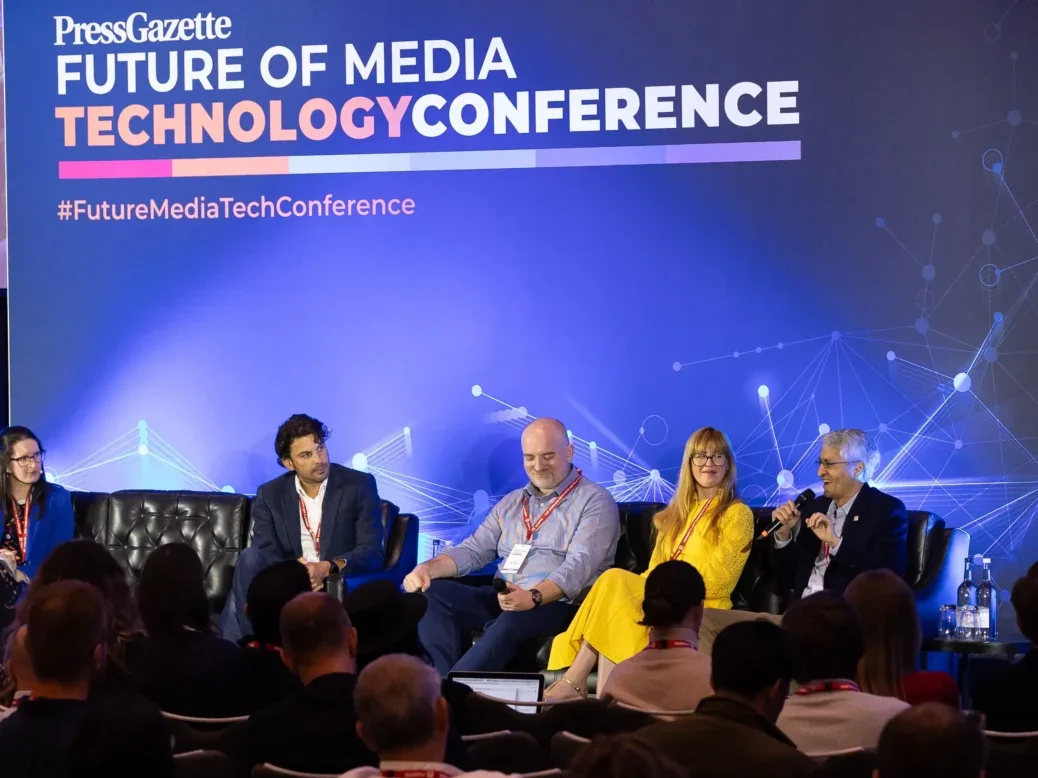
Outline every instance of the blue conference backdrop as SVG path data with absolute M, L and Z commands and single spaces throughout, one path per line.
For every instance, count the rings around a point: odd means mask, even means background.
M 1033 288 L 1038 275 L 1038 17 L 1027 3 L 877 2 L 637 0 L 334 0 L 211 2 L 116 0 L 94 5 L 50 0 L 6 5 L 12 419 L 36 428 L 48 447 L 50 476 L 73 489 L 176 488 L 251 491 L 281 470 L 272 451 L 275 427 L 294 411 L 314 414 L 331 426 L 333 459 L 375 473 L 382 495 L 419 514 L 426 537 L 457 539 L 504 493 L 524 483 L 518 436 L 530 417 L 556 415 L 570 428 L 579 466 L 623 500 L 666 500 L 672 495 L 684 440 L 699 425 L 721 426 L 735 442 L 743 496 L 754 505 L 777 501 L 815 484 L 819 436 L 828 429 L 858 425 L 874 434 L 885 457 L 876 483 L 970 531 L 973 551 L 997 557 L 1003 585 L 1035 556 L 1038 312 Z

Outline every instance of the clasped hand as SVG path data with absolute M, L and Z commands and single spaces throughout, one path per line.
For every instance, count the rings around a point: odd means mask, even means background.
M 831 549 L 838 545 L 840 538 L 835 534 L 831 519 L 825 514 L 819 513 L 815 513 L 805 521 L 805 525 L 824 543 L 828 545 Z
M 505 582 L 507 587 L 507 591 L 498 594 L 499 605 L 502 611 L 525 611 L 533 609 L 535 604 L 531 593 L 511 583 Z

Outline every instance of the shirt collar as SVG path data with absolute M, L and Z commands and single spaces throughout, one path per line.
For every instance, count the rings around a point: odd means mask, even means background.
M 299 496 L 308 499 L 313 499 L 318 502 L 322 502 L 325 493 L 328 481 L 327 477 L 322 483 L 317 494 L 316 498 L 311 498 L 307 495 L 302 486 L 298 475 L 296 475 L 294 480 L 297 493 Z
M 380 761 L 380 770 L 399 771 L 406 771 L 411 770 L 439 772 L 451 776 L 458 776 L 463 774 L 463 771 L 453 766 L 442 763 L 430 762 L 390 761 Z
M 856 494 L 841 507 L 836 507 L 836 500 L 831 501 L 834 508 L 834 518 L 841 514 L 845 517 L 849 515 L 851 508 L 863 489 L 865 485 L 863 484 Z
M 531 482 L 528 483 L 524 490 L 528 497 L 545 498 L 559 495 L 563 491 L 578 477 L 577 468 L 571 464 L 569 473 L 555 488 L 554 490 L 546 495 L 542 494 L 538 488 Z

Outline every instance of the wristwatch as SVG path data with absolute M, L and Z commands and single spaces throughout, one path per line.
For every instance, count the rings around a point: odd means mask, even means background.
M 337 560 L 328 560 L 330 567 L 329 575 L 333 575 L 337 574 L 341 572 L 344 566 L 340 566 Z
M 537 589 L 531 589 L 530 592 L 534 604 L 534 608 L 539 607 L 542 603 L 542 593 Z

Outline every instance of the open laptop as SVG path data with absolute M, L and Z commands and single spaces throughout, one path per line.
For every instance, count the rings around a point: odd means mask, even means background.
M 474 691 L 506 703 L 517 702 L 539 702 L 542 698 L 544 687 L 544 677 L 537 673 L 518 673 L 459 671 L 449 673 L 448 678 L 469 687 Z M 510 705 L 514 710 L 524 713 L 535 713 L 539 708 L 532 706 Z

